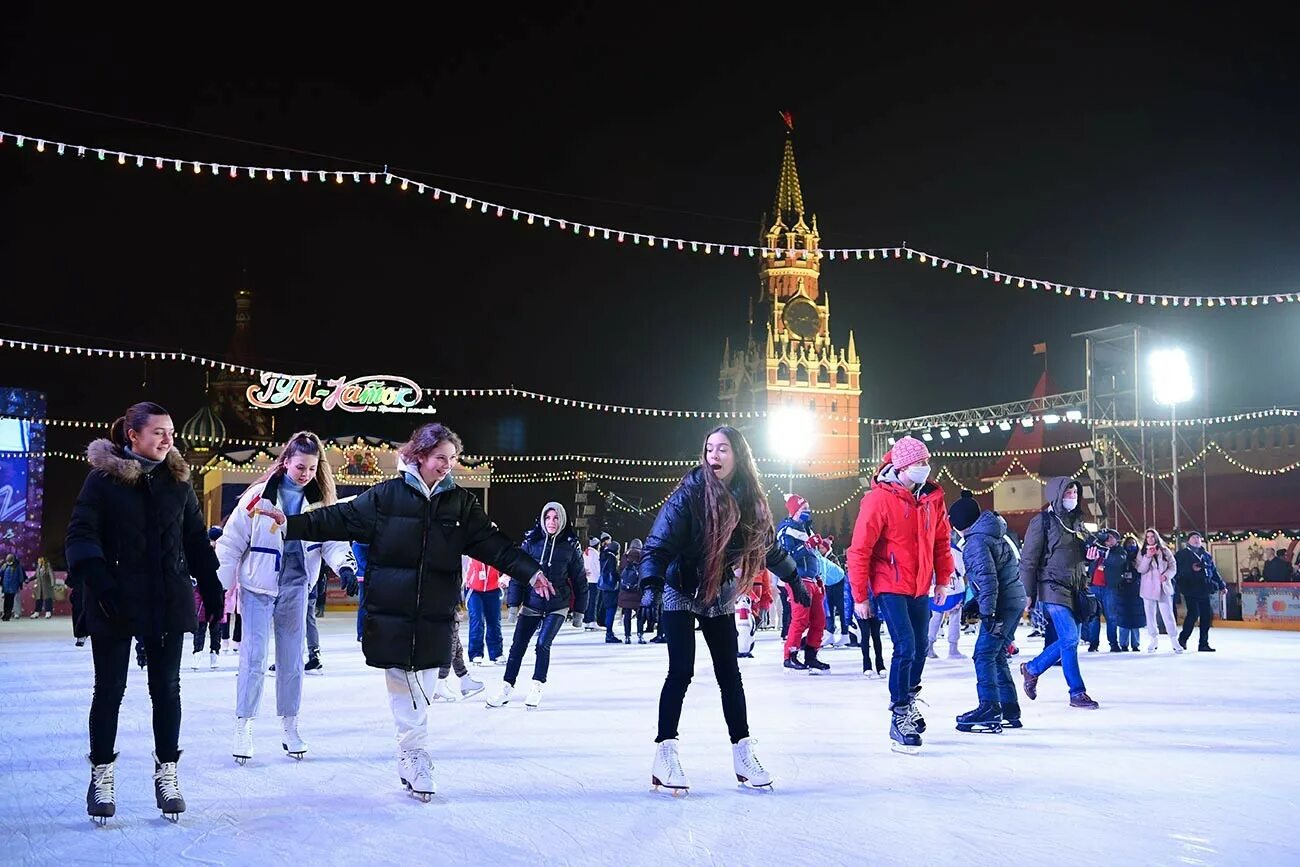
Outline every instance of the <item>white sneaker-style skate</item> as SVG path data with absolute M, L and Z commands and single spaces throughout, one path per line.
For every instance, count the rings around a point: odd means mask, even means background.
M 237 718 L 235 730 L 235 741 L 232 754 L 236 762 L 242 766 L 253 757 L 254 752 L 252 726 L 253 718 Z
M 478 694 L 484 690 L 484 684 L 476 680 L 468 673 L 460 678 L 459 686 L 463 697 L 468 698 Z
M 422 749 L 402 750 L 399 759 L 399 777 L 402 783 L 412 795 L 427 803 L 436 792 L 436 787 L 433 777 L 433 764 L 427 751 Z
M 747 737 L 732 746 L 733 758 L 733 766 L 738 783 L 745 787 L 772 789 L 772 776 L 763 768 L 754 751 L 754 740 Z
M 496 708 L 501 707 L 509 703 L 514 693 L 514 687 L 509 684 L 503 684 L 501 689 L 498 694 L 486 700 L 486 705 L 491 708 Z
M 540 704 L 542 698 L 543 684 L 538 681 L 533 681 L 525 702 L 526 709 L 536 709 Z
M 950 642 L 950 649 L 947 659 L 963 659 L 967 658 L 966 655 L 960 652 L 957 642 Z
M 191 657 L 191 669 L 194 671 L 199 671 L 202 655 L 202 651 L 193 651 Z
M 937 659 L 938 655 L 935 648 L 936 642 L 930 642 L 927 654 L 927 658 L 932 659 Z
M 217 652 L 213 651 L 209 653 L 209 670 L 218 670 L 219 666 L 219 655 Z
M 115 815 L 115 761 L 103 764 L 92 764 L 92 772 L 87 794 L 87 811 L 93 822 L 101 827 L 106 824 L 107 819 Z
M 1151 654 L 1157 652 L 1158 646 L 1155 642 L 1153 642 L 1148 645 L 1147 653 Z
M 433 694 L 434 700 L 440 700 L 450 702 L 456 702 L 461 700 L 462 696 L 459 690 L 451 686 L 449 678 L 436 678 Z
M 52 612 L 50 611 L 46 611 L 44 617 L 46 619 L 51 619 L 52 617 Z
M 675 796 L 688 794 L 690 784 L 681 766 L 678 751 L 678 740 L 674 738 L 663 741 L 657 745 L 656 753 L 652 766 L 652 785 L 655 792 L 661 787 L 667 789 Z
M 304 757 L 307 750 L 307 743 L 300 738 L 297 728 L 297 716 L 284 716 L 282 720 L 283 735 L 282 746 L 289 757 L 300 760 Z
M 34 611 L 32 615 L 30 615 L 30 619 L 38 619 L 40 616 L 40 611 L 38 610 Z

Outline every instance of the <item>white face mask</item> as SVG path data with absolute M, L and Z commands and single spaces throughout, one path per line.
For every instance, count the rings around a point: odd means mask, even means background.
M 930 467 L 923 465 L 915 465 L 908 468 L 903 472 L 903 476 L 914 485 L 921 485 L 926 482 L 930 473 Z
M 1077 507 L 1078 503 L 1077 495 L 1062 498 L 1062 505 L 1065 511 L 1072 511 Z

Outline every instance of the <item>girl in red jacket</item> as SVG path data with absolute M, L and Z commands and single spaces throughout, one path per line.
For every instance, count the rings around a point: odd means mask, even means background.
M 905 436 L 887 453 L 870 490 L 864 495 L 847 556 L 849 577 L 857 616 L 865 619 L 870 613 L 867 604 L 869 594 L 875 601 L 875 610 L 888 626 L 893 646 L 889 677 L 892 716 L 890 734 L 894 750 L 914 755 L 920 745 L 925 723 L 915 705 L 926 654 L 930 580 L 936 579 L 935 598 L 941 603 L 955 569 L 950 547 L 951 530 L 944 503 L 942 487 L 929 480 L 929 450 L 921 440 Z

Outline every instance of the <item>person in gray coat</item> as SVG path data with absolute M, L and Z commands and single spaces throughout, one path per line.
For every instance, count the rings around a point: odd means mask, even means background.
M 1057 637 L 1036 658 L 1020 666 L 1026 696 L 1036 699 L 1038 678 L 1059 660 L 1070 692 L 1070 706 L 1083 709 L 1095 709 L 1100 705 L 1088 696 L 1078 661 L 1079 626 L 1074 615 L 1074 594 L 1083 590 L 1086 579 L 1085 559 L 1096 559 L 1097 551 L 1085 547 L 1086 534 L 1080 504 L 1080 484 L 1075 480 L 1059 476 L 1048 481 L 1045 487 L 1046 505 L 1029 523 L 1021 553 L 1019 573 L 1031 609 L 1039 602 L 1044 616 L 1053 625 Z

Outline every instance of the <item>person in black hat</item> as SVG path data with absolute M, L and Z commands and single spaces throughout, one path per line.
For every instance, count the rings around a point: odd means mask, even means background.
M 973 655 L 977 684 L 978 708 L 957 717 L 958 731 L 1000 733 L 1004 727 L 1021 728 L 1018 697 L 1007 661 L 1007 653 L 1026 603 L 1025 589 L 1019 578 L 1019 555 L 1007 537 L 1007 524 L 995 511 L 982 511 L 970 491 L 963 491 L 962 496 L 949 507 L 949 522 L 962 539 L 961 548 L 966 578 L 975 594 L 981 625 Z

